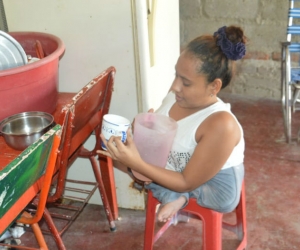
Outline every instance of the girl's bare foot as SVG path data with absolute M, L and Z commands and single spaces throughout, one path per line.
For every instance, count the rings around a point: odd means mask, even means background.
M 182 207 L 184 205 L 186 201 L 186 197 L 182 196 L 180 196 L 177 200 L 173 201 L 162 206 L 160 206 L 157 217 L 159 222 L 165 222 L 171 219 Z

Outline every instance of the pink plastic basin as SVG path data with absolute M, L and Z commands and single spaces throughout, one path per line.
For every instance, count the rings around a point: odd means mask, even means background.
M 19 42 L 27 54 L 37 58 L 36 47 L 36 40 L 39 40 L 42 46 L 45 56 L 44 58 L 38 61 L 22 66 L 0 71 L 0 121 L 7 117 L 18 113 L 32 111 L 41 111 L 50 113 L 54 112 L 57 103 L 58 93 L 58 66 L 60 57 L 64 54 L 65 47 L 61 39 L 53 35 L 39 32 L 10 32 L 9 34 Z

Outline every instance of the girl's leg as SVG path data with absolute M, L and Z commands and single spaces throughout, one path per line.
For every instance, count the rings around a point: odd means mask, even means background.
M 158 213 L 157 217 L 160 222 L 165 222 L 171 219 L 186 203 L 188 198 L 187 198 L 184 196 L 180 196 L 179 198 L 171 202 L 162 205 L 158 211 Z
M 158 199 L 161 203 L 161 205 L 157 216 L 159 221 L 164 222 L 171 219 L 181 208 L 187 204 L 189 198 L 188 193 L 179 193 L 175 192 L 156 184 L 157 183 L 152 183 L 150 184 L 145 186 L 146 189 L 150 189 L 152 192 L 154 197 Z
M 197 199 L 197 203 L 201 206 L 209 208 L 219 212 L 225 213 L 233 211 L 237 205 L 239 201 L 241 189 L 242 182 L 244 177 L 244 165 L 240 163 L 240 165 L 222 170 L 215 176 L 207 182 L 202 185 L 193 191 L 189 193 L 190 197 L 193 197 Z

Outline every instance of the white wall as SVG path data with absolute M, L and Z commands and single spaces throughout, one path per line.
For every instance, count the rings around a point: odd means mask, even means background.
M 175 75 L 175 67 L 180 51 L 179 13 L 179 5 L 178 0 L 157 0 L 157 5 L 155 17 L 155 39 L 154 43 L 155 59 L 155 64 L 150 68 L 150 60 L 147 58 L 148 54 L 146 49 L 140 53 L 147 60 L 142 60 L 144 64 L 145 70 L 148 72 L 143 72 L 142 77 L 143 87 L 143 111 L 146 112 L 151 108 L 157 109 L 160 105 L 162 100 L 168 92 L 169 90 Z M 143 32 L 142 28 L 139 33 L 140 34 L 144 33 Z M 144 1 L 136 1 L 140 3 Z
M 66 46 L 66 51 L 59 64 L 59 91 L 64 92 L 77 92 L 89 81 L 103 70 L 110 66 L 115 66 L 117 71 L 111 105 L 110 112 L 121 115 L 132 120 L 138 112 L 137 91 L 136 66 L 141 72 L 141 85 L 143 93 L 143 111 L 147 111 L 149 107 L 157 108 L 163 96 L 167 93 L 174 76 L 174 68 L 179 52 L 179 8 L 178 0 L 158 0 L 158 13 L 157 24 L 156 49 L 157 62 L 151 69 L 148 62 L 143 61 L 139 64 L 135 66 L 134 41 L 132 27 L 131 0 L 63 0 L 28 0 L 24 1 L 14 0 L 3 0 L 9 31 L 36 31 L 50 33 L 60 37 Z M 117 191 L 118 207 L 140 209 L 144 209 L 144 195 L 131 187 L 132 181 L 127 175 L 115 168 L 115 176 Z M 93 173 L 88 161 L 83 159 L 78 159 L 70 169 L 68 174 L 69 178 L 79 178 L 94 181 Z M 138 59 L 145 60 L 147 53 L 140 42 Z M 101 200 L 97 191 L 90 202 L 100 204 Z M 147 34 L 138 20 L 137 25 L 140 33 Z M 94 142 L 93 136 L 87 141 L 86 147 L 90 148 Z

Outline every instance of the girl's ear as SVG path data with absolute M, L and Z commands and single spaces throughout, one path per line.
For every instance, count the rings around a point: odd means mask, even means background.
M 220 78 L 216 78 L 210 85 L 211 85 L 212 91 L 214 95 L 218 94 L 219 90 L 220 91 L 222 87 L 222 80 Z

